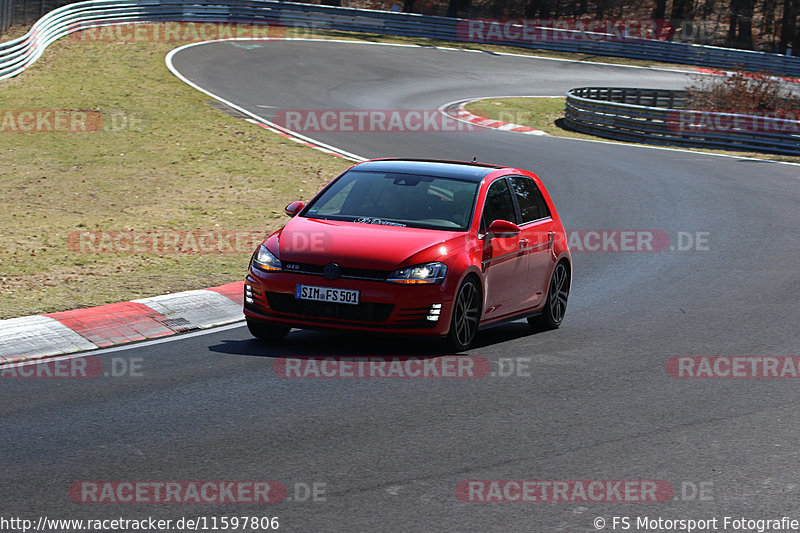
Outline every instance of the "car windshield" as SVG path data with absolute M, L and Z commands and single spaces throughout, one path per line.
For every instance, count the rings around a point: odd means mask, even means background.
M 456 179 L 408 174 L 350 170 L 343 175 L 309 205 L 303 216 L 311 218 L 341 220 L 360 223 L 381 225 L 404 226 L 445 230 L 466 230 L 470 222 L 478 186 L 476 182 Z

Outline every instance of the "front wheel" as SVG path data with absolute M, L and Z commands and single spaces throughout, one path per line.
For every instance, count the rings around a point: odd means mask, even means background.
M 271 341 L 275 341 L 283 339 L 289 332 L 291 328 L 286 326 L 276 325 L 246 319 L 247 326 L 251 334 L 260 340 Z
M 481 309 L 480 289 L 476 281 L 470 278 L 463 282 L 457 294 L 454 304 L 450 328 L 447 339 L 449 347 L 457 352 L 467 350 L 472 343 L 477 332 Z
M 570 289 L 569 282 L 569 273 L 565 262 L 559 262 L 555 268 L 549 286 L 547 299 L 542 314 L 527 319 L 531 326 L 538 329 L 555 329 L 559 327 L 564 318 Z

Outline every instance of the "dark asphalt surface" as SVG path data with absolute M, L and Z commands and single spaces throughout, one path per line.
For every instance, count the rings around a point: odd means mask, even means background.
M 122 518 L 201 516 L 278 516 L 285 531 L 594 531 L 594 517 L 605 517 L 610 532 L 613 516 L 698 519 L 728 516 L 758 518 L 800 517 L 798 380 L 674 379 L 664 369 L 670 356 L 800 356 L 798 333 L 800 167 L 676 151 L 484 131 L 461 133 L 309 134 L 314 138 L 365 157 L 394 156 L 478 159 L 531 169 L 543 178 L 569 230 L 657 230 L 667 232 L 676 246 L 679 232 L 708 232 L 707 250 L 574 254 L 574 281 L 565 323 L 559 330 L 535 334 L 521 321 L 482 332 L 470 355 L 488 358 L 495 372 L 510 359 L 528 364 L 518 375 L 477 379 L 310 380 L 277 378 L 271 367 L 276 357 L 303 355 L 379 356 L 435 354 L 426 342 L 295 331 L 276 347 L 261 346 L 241 327 L 139 345 L 99 356 L 106 365 L 140 362 L 141 375 L 80 380 L 0 379 L 0 433 L 3 437 L 0 515 L 34 518 Z M 558 95 L 582 85 L 679 88 L 687 78 L 679 73 L 418 48 L 279 41 L 244 47 L 224 42 L 188 48 L 173 58 L 179 71 L 195 83 L 266 118 L 279 109 L 434 109 L 453 100 L 490 95 Z M 79 480 L 275 480 L 287 486 L 291 500 L 274 504 L 80 504 L 71 502 L 67 489 Z M 607 480 L 667 480 L 675 489 L 676 498 L 660 503 L 464 503 L 455 496 L 457 483 L 468 479 Z M 296 491 L 317 482 L 326 491 L 320 501 L 298 501 Z M 691 497 L 691 486 L 706 486 L 705 498 Z

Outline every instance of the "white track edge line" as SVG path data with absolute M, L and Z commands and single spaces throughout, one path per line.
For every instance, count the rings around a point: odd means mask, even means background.
M 250 40 L 264 40 L 266 39 L 245 38 L 247 39 L 230 38 L 228 39 L 220 39 L 195 43 L 191 43 L 172 50 L 166 55 L 165 60 L 166 65 L 170 72 L 183 82 L 197 90 L 250 117 L 277 130 L 286 134 L 291 135 L 311 144 L 327 149 L 353 161 L 359 162 L 368 159 L 363 157 L 327 144 L 274 123 L 203 88 L 182 75 L 173 64 L 172 59 L 175 54 L 185 49 L 192 47 L 210 43 L 231 41 Z

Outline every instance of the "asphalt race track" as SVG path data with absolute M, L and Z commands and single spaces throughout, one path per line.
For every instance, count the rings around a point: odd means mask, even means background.
M 295 331 L 276 347 L 261 346 L 240 325 L 99 353 L 104 365 L 142 365 L 134 375 L 83 380 L 2 379 L 2 515 L 58 518 L 279 516 L 281 531 L 497 531 L 564 532 L 595 531 L 595 518 L 603 517 L 610 532 L 613 516 L 696 519 L 735 518 L 800 518 L 799 381 L 791 379 L 677 379 L 666 373 L 668 359 L 678 356 L 799 356 L 800 166 L 645 147 L 534 136 L 482 129 L 470 132 L 307 133 L 310 137 L 364 157 L 401 156 L 485 161 L 537 171 L 549 189 L 568 230 L 604 231 L 649 230 L 668 233 L 671 245 L 658 252 L 574 252 L 574 282 L 565 321 L 560 330 L 533 334 L 523 321 L 483 331 L 469 354 L 490 360 L 495 375 L 479 379 L 281 379 L 272 371 L 275 357 L 432 355 L 426 342 Z M 421 48 L 323 42 L 275 41 L 208 44 L 186 48 L 174 56 L 174 66 L 193 83 L 268 120 L 281 110 L 432 110 L 454 100 L 495 95 L 562 95 L 569 88 L 589 85 L 674 88 L 685 86 L 685 73 Z M 272 480 L 287 486 L 287 500 L 272 504 L 74 504 L 68 488 L 81 480 L 122 481 L 213 480 Z M 456 487 L 464 480 L 663 480 L 674 488 L 674 496 L 662 502 L 577 501 L 469 504 L 457 498 Z M 325 492 L 310 498 L 306 489 L 314 484 Z

